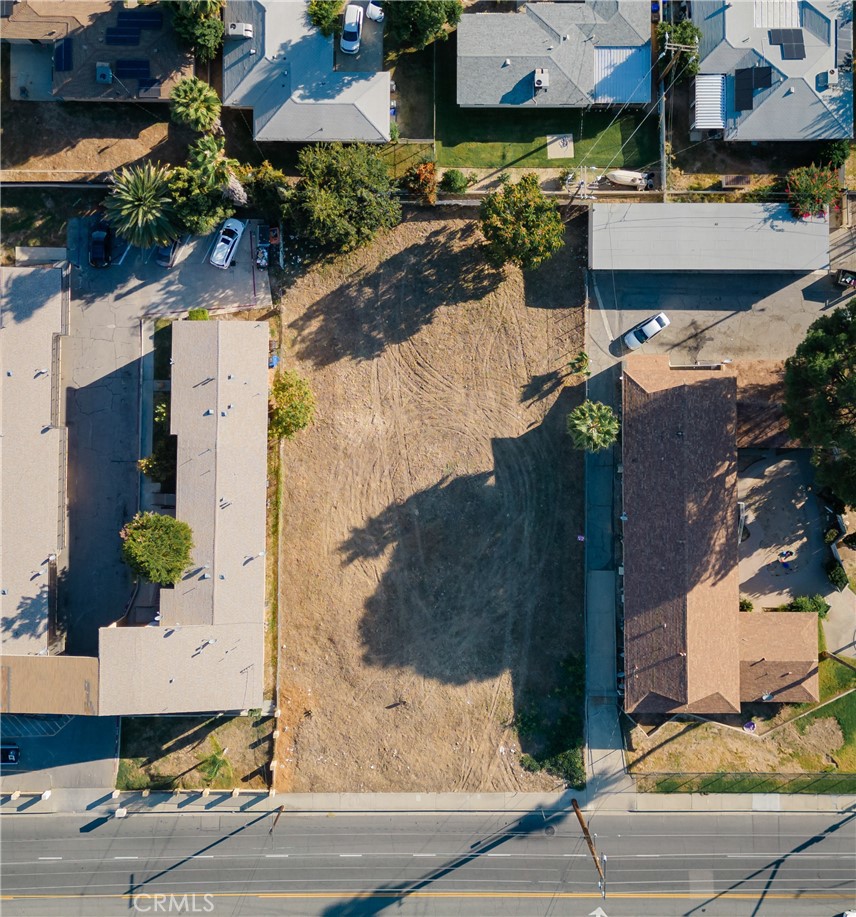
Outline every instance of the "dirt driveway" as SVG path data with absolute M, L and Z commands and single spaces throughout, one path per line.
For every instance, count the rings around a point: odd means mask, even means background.
M 443 210 L 443 216 L 410 210 L 401 226 L 364 251 L 314 269 L 285 294 L 282 307 L 287 364 L 309 378 L 318 402 L 316 425 L 286 446 L 281 604 L 284 631 L 278 787 L 295 791 L 426 791 L 538 789 L 557 785 L 555 778 L 522 771 L 518 759 L 537 738 L 534 723 L 567 715 L 556 698 L 565 660 L 582 648 L 582 468 L 563 431 L 567 411 L 581 398 L 581 386 L 563 384 L 563 368 L 583 345 L 582 286 L 585 225 L 573 224 L 565 250 L 533 276 L 492 271 L 481 259 L 472 215 Z

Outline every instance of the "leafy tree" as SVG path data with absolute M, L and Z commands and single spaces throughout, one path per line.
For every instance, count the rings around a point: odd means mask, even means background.
M 329 37 L 338 32 L 340 25 L 340 18 L 345 0 L 309 0 L 307 8 L 307 15 L 310 21 L 325 37 Z
M 851 142 L 849 139 L 830 140 L 823 144 L 820 159 L 821 162 L 828 163 L 831 168 L 837 170 L 846 163 L 850 155 L 851 147 Z
M 805 338 L 785 364 L 785 394 L 784 409 L 789 422 L 791 435 L 813 449 L 813 458 L 820 486 L 827 486 L 850 507 L 856 507 L 856 302 L 851 302 L 818 318 L 810 327 Z
M 175 216 L 169 193 L 170 170 L 165 166 L 148 163 L 123 168 L 112 176 L 114 187 L 104 202 L 109 221 L 118 235 L 125 239 L 132 245 L 142 248 L 167 244 L 179 236 L 174 222 Z
M 490 194 L 483 200 L 480 211 L 480 226 L 485 239 L 488 260 L 498 266 L 510 262 L 527 269 L 536 267 L 553 255 L 564 245 L 564 228 L 559 211 L 555 204 L 545 197 L 539 186 L 535 173 L 526 173 L 517 183 L 505 182 L 499 190 Z
M 222 136 L 205 135 L 200 137 L 190 146 L 188 158 L 188 168 L 198 173 L 210 189 L 219 189 L 228 200 L 239 206 L 245 205 L 249 199 L 237 174 L 241 163 L 225 155 L 225 143 Z
M 193 547 L 193 536 L 189 525 L 170 516 L 149 512 L 139 513 L 120 531 L 123 559 L 134 572 L 157 584 L 173 585 L 178 581 L 191 562 L 191 551 Z
M 619 421 L 611 407 L 602 403 L 586 400 L 568 415 L 567 429 L 576 448 L 592 452 L 597 452 L 609 447 L 616 441 L 619 431 Z
M 446 37 L 448 33 L 446 27 L 453 27 L 458 24 L 464 7 L 459 0 L 391 0 L 386 5 L 389 20 L 388 33 L 393 42 L 403 47 L 423 48 L 435 39 Z
M 702 34 L 700 29 L 692 20 L 684 19 L 677 23 L 665 22 L 660 22 L 657 28 L 657 36 L 661 52 L 665 51 L 667 60 L 662 72 L 671 66 L 671 71 L 674 71 L 673 77 L 683 80 L 699 73 L 699 57 L 698 48 Z M 676 51 L 666 51 L 666 45 L 667 40 L 673 45 L 678 45 L 695 48 L 695 51 L 682 50 Z M 676 55 L 679 59 L 673 62 Z
M 270 402 L 269 434 L 273 437 L 283 437 L 289 439 L 313 422 L 315 407 L 315 400 L 307 382 L 292 371 L 282 370 L 277 375 L 272 386 Z
M 419 197 L 422 203 L 429 204 L 436 204 L 437 194 L 437 183 L 435 162 L 427 161 L 413 166 L 404 174 L 403 183 L 409 192 Z
M 205 82 L 195 77 L 188 77 L 178 82 L 170 94 L 172 119 L 179 124 L 185 124 L 200 132 L 218 132 L 222 130 L 220 123 L 221 103 L 216 91 Z
M 786 190 L 791 210 L 797 218 L 806 218 L 812 215 L 824 213 L 825 208 L 835 203 L 840 193 L 838 179 L 834 171 L 829 166 L 817 166 L 813 163 L 809 166 L 792 169 L 787 176 Z
M 447 169 L 444 173 L 440 182 L 440 189 L 445 192 L 450 193 L 465 193 L 471 183 L 470 177 L 458 169 Z
M 174 5 L 174 30 L 193 50 L 198 62 L 207 63 L 214 58 L 222 45 L 224 36 L 224 26 L 221 16 L 222 3 L 217 0 L 185 0 Z
M 245 168 L 241 176 L 246 190 L 250 199 L 262 212 L 265 216 L 271 219 L 278 219 L 285 199 L 289 183 L 284 173 L 280 170 L 273 167 L 269 161 L 264 161 L 261 165 L 255 168 Z
M 207 235 L 226 219 L 234 214 L 234 207 L 224 199 L 221 189 L 212 188 L 203 174 L 179 166 L 172 171 L 169 185 L 177 223 L 190 234 Z
M 342 251 L 350 251 L 371 241 L 378 231 L 397 225 L 401 216 L 401 207 L 394 195 L 394 184 L 385 165 L 374 149 L 364 144 L 343 145 L 339 143 L 305 146 L 299 154 L 299 168 L 302 176 L 298 183 L 286 189 L 283 216 L 294 223 L 298 230 L 322 246 Z

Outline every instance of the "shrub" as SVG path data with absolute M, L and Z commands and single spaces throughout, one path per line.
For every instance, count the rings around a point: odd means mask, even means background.
M 543 768 L 546 772 L 563 780 L 571 787 L 579 789 L 585 787 L 586 779 L 582 749 L 578 747 L 567 750 L 549 759 L 543 763 Z
M 325 37 L 329 37 L 338 32 L 340 25 L 340 17 L 345 0 L 310 0 L 307 6 L 307 15 L 310 21 Z
M 269 434 L 273 437 L 283 437 L 289 439 L 312 422 L 314 417 L 315 401 L 307 382 L 295 373 L 287 370 L 281 370 L 275 379 L 271 390 L 270 405 Z
M 832 169 L 840 169 L 847 161 L 850 154 L 851 142 L 847 139 L 840 139 L 838 140 L 829 141 L 823 145 L 823 150 L 821 156 L 821 160 L 828 163 Z
M 435 204 L 437 197 L 437 183 L 435 162 L 427 161 L 412 167 L 406 172 L 403 181 L 405 188 L 411 193 L 419 197 L 422 202 L 428 204 Z
M 521 768 L 531 773 L 539 773 L 542 769 L 542 765 L 534 757 L 529 754 L 524 753 L 520 758 L 519 763 Z
M 741 597 L 739 601 L 739 608 L 741 612 L 752 612 L 754 608 L 753 602 L 749 598 Z
M 830 545 L 836 542 L 840 535 L 840 531 L 836 528 L 832 527 L 825 532 L 824 536 L 824 540 L 826 544 Z
M 198 14 L 193 5 L 182 1 L 174 18 L 174 30 L 192 49 L 198 61 L 202 63 L 210 62 L 216 55 L 222 45 L 224 36 L 224 24 L 219 14 L 213 15 Z
M 139 513 L 120 530 L 123 559 L 134 572 L 157 584 L 170 586 L 176 584 L 191 562 L 191 551 L 193 547 L 192 530 L 188 524 L 170 516 L 149 512 Z
M 822 619 L 826 618 L 830 608 L 823 596 L 817 594 L 813 596 L 800 596 L 796 598 L 787 606 L 790 611 L 808 613 L 815 613 Z
M 833 558 L 826 566 L 826 570 L 829 580 L 834 587 L 840 591 L 846 588 L 849 584 L 849 579 L 843 566 L 838 561 Z
M 568 364 L 568 368 L 573 375 L 583 375 L 587 377 L 591 375 L 589 368 L 590 362 L 588 354 L 584 351 L 580 351 Z
M 825 208 L 833 204 L 839 196 L 838 180 L 836 174 L 827 166 L 817 166 L 813 163 L 809 166 L 796 168 L 788 172 L 786 190 L 791 210 L 797 218 L 804 219 L 814 215 L 824 214 Z
M 447 169 L 440 182 L 440 187 L 442 191 L 449 193 L 464 193 L 470 185 L 467 176 L 461 171 L 457 169 Z
M 205 321 L 209 320 L 209 311 L 207 308 L 197 307 L 189 310 L 188 315 L 188 320 L 195 321 Z
M 391 122 L 390 127 L 390 142 L 394 144 L 398 143 L 400 138 L 400 130 L 398 124 L 395 122 Z

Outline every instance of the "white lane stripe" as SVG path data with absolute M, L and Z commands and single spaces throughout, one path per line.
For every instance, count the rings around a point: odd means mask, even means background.
M 288 858 L 289 854 L 269 854 L 264 856 L 267 858 Z
M 507 857 L 511 856 L 511 854 L 503 853 L 487 853 L 488 858 L 489 857 Z
M 139 858 L 136 856 L 114 856 L 114 860 L 136 860 Z
M 436 854 L 426 853 L 415 853 L 411 855 L 414 857 L 426 857 L 430 858 L 436 856 Z
M 340 858 L 358 858 L 362 857 L 362 854 L 339 854 Z
M 191 858 L 198 858 L 207 859 L 214 858 L 213 855 L 202 855 L 198 854 L 196 855 L 192 855 Z
M 37 859 L 42 860 L 49 860 L 53 861 L 54 860 L 62 860 L 62 857 L 40 857 Z

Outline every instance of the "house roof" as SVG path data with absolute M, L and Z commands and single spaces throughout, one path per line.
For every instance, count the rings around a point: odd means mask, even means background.
M 788 422 L 783 410 L 784 394 L 784 361 L 757 360 L 753 361 L 739 361 L 733 364 L 737 379 L 737 432 L 736 443 L 738 448 L 785 448 L 798 446 L 790 437 Z
M 226 37 L 223 53 L 223 103 L 228 106 L 253 109 L 254 139 L 262 141 L 356 141 L 381 142 L 390 139 L 390 77 L 388 72 L 353 72 L 334 69 L 334 38 L 326 38 L 308 22 L 305 2 L 276 2 L 272 0 L 227 0 L 225 23 L 245 23 L 253 27 L 253 39 Z
M 589 210 L 589 267 L 594 270 L 675 271 L 750 271 L 807 272 L 827 269 L 829 265 L 829 225 L 822 219 L 796 220 L 786 204 L 596 203 Z
M 819 701 L 818 648 L 817 618 L 815 614 L 792 612 L 739 612 L 740 654 L 740 695 L 743 702 L 767 700 L 774 702 L 805 703 Z
M 39 714 L 98 715 L 99 660 L 94 657 L 70 656 L 22 656 L 4 655 L 0 664 L 0 713 Z
M 853 136 L 853 76 L 849 61 L 852 56 L 852 20 L 849 6 L 832 0 L 749 2 L 727 2 L 723 0 L 693 0 L 692 19 L 701 30 L 700 55 L 700 74 L 722 74 L 725 79 L 725 139 L 748 141 L 833 139 Z M 764 67 L 765 79 L 753 82 L 743 99 L 740 71 Z M 798 37 L 801 49 L 793 53 L 780 39 Z M 697 128 L 708 126 L 696 120 Z
M 4 654 L 30 654 L 48 651 L 51 567 L 49 557 L 59 553 L 63 538 L 64 470 L 61 463 L 65 430 L 58 425 L 59 378 L 55 376 L 57 337 L 65 330 L 61 269 L 42 267 L 7 267 L 0 269 L 0 365 L 0 420 L 3 434 L 0 438 L 0 573 L 0 602 L 2 650 Z
M 457 103 L 462 106 L 513 106 L 582 107 L 592 104 L 643 104 L 651 101 L 651 73 L 650 14 L 647 6 L 634 0 L 590 0 L 580 3 L 537 2 L 527 4 L 516 13 L 468 13 L 462 17 L 457 30 Z M 549 71 L 549 88 L 534 97 L 534 72 L 539 67 Z
M 266 489 L 269 325 L 265 322 L 222 321 L 174 323 L 172 343 L 171 429 L 178 439 L 176 517 L 188 523 L 194 534 L 193 565 L 176 587 L 160 589 L 160 621 L 147 626 L 102 628 L 99 633 L 101 715 L 243 709 L 261 706 L 263 689 L 265 579 Z
M 12 5 L 8 13 L 4 15 L 0 37 L 7 40 L 57 41 L 82 30 L 92 24 L 98 16 L 109 12 L 112 5 L 108 0 L 82 0 L 71 3 L 66 0 L 21 0 Z
M 623 378 L 623 443 L 624 553 L 626 707 L 628 711 L 722 713 L 740 710 L 737 609 L 739 595 L 737 525 L 737 475 L 734 439 L 736 423 L 736 379 L 732 371 L 670 370 L 667 358 L 630 356 L 625 363 Z

